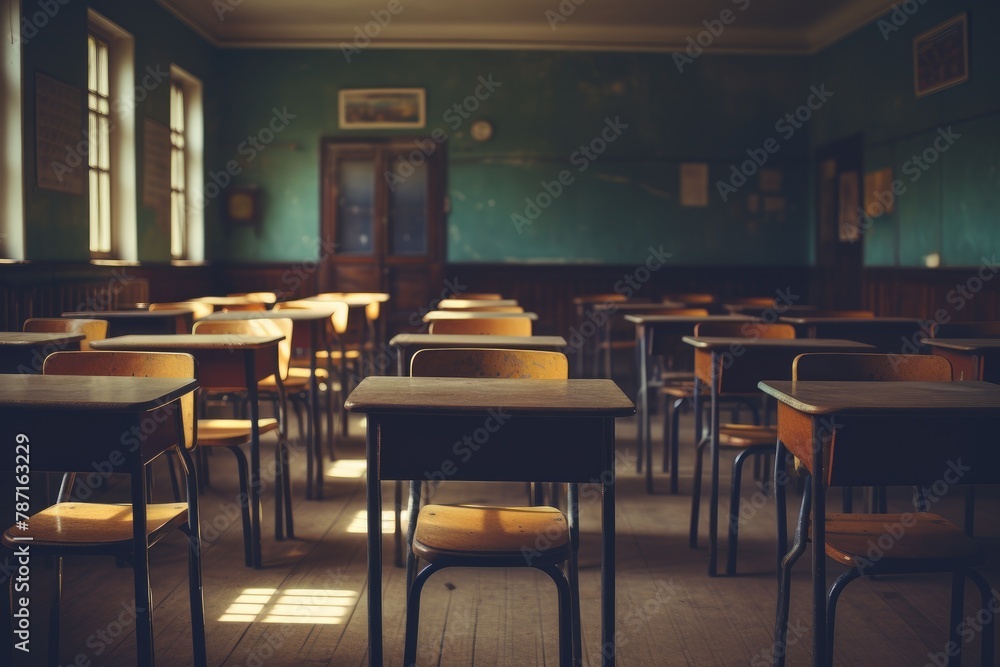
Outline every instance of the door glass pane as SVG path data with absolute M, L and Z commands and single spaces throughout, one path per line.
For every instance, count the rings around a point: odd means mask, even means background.
M 422 255 L 427 253 L 427 214 L 428 170 L 425 162 L 418 167 L 415 165 L 412 173 L 404 179 L 396 181 L 389 186 L 389 208 L 390 245 L 389 252 L 395 255 Z
M 370 254 L 374 246 L 374 199 L 375 163 L 373 159 L 354 159 L 339 161 L 339 193 L 336 216 L 339 250 L 340 254 Z

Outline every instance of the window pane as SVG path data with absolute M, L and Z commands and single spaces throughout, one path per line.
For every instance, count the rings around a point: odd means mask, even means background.
M 88 89 L 94 92 L 97 88 L 97 50 L 95 38 L 91 35 L 88 35 Z
M 99 250 L 102 252 L 111 252 L 111 222 L 110 199 L 110 175 L 106 172 L 98 172 L 99 184 L 100 216 L 100 245 Z
M 336 214 L 338 243 L 342 254 L 367 254 L 372 252 L 374 245 L 373 232 L 375 164 L 371 158 L 361 160 L 344 160 L 339 163 L 339 195 Z
M 88 163 L 90 168 L 95 168 L 98 163 L 99 145 L 98 122 L 96 112 L 91 111 L 89 114 L 88 131 L 88 145 L 89 161 Z
M 98 123 L 99 149 L 99 156 L 98 167 L 103 170 L 110 170 L 109 152 L 109 119 L 105 116 L 98 116 Z
M 427 252 L 427 222 L 426 218 L 428 170 L 424 162 L 401 182 L 397 181 L 389 189 L 389 203 L 390 253 L 398 255 L 421 255 Z M 393 173 L 400 173 L 397 169 Z
M 97 75 L 97 92 L 105 97 L 109 97 L 108 60 L 108 47 L 106 43 L 98 40 L 97 51 L 98 62 Z
M 89 194 L 90 216 L 90 250 L 93 252 L 99 252 L 99 228 L 100 224 L 99 205 L 98 172 L 91 170 L 89 174 Z

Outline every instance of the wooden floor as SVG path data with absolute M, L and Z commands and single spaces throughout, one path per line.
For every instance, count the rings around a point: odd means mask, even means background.
M 354 440 L 340 445 L 340 461 L 330 469 L 324 501 L 303 500 L 304 458 L 295 458 L 295 540 L 275 542 L 270 501 L 265 507 L 264 569 L 256 572 L 243 566 L 241 526 L 233 508 L 237 492 L 233 459 L 224 451 L 211 456 L 212 488 L 203 496 L 204 578 L 210 666 L 366 665 L 367 625 L 363 455 L 361 424 L 352 425 Z M 692 463 L 689 414 L 683 425 L 682 494 L 669 496 L 662 475 L 655 495 L 647 496 L 635 471 L 635 420 L 618 422 L 618 665 L 769 665 L 775 600 L 773 500 L 756 491 L 752 481 L 744 494 L 757 505 L 742 529 L 738 577 L 708 578 L 706 550 L 687 548 Z M 530 571 L 452 570 L 437 574 L 425 587 L 418 665 L 501 666 L 557 665 L 555 590 L 543 576 Z M 948 580 L 941 576 L 909 576 L 860 581 L 849 587 L 841 601 L 836 646 L 837 665 L 905 667 L 941 664 L 947 638 Z M 135 665 L 131 571 L 99 557 L 66 561 L 60 665 Z M 159 665 L 191 664 L 185 542 L 179 534 L 160 543 L 151 553 L 156 651 Z M 585 665 L 599 665 L 599 504 L 592 500 L 583 505 L 581 572 Z M 808 559 L 801 560 L 795 583 L 788 665 L 811 664 L 810 595 L 807 577 Z M 387 665 L 402 665 L 403 611 L 403 571 L 388 565 L 385 574 L 385 648 Z M 1000 589 L 1000 496 L 994 488 L 980 488 L 976 528 L 993 553 L 983 573 Z M 453 484 L 441 487 L 434 501 L 524 502 L 522 486 Z M 29 664 L 44 664 L 45 581 L 50 571 L 38 565 L 33 569 L 35 635 Z M 945 497 L 933 509 L 955 520 L 961 518 L 961 502 Z M 965 664 L 978 664 L 979 636 L 971 628 Z M 966 615 L 974 615 L 980 604 L 971 585 L 966 591 Z M 905 512 L 908 490 L 897 490 L 890 504 Z M 391 503 L 393 487 L 385 485 L 385 500 Z M 840 568 L 831 563 L 831 580 Z M 124 493 L 116 484 L 109 495 Z

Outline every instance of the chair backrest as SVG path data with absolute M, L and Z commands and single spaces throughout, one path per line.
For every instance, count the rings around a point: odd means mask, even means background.
M 574 304 L 589 304 L 612 303 L 621 303 L 629 300 L 625 295 L 616 293 L 596 293 L 590 294 L 579 295 L 573 298 Z
M 704 308 L 656 308 L 654 309 L 646 309 L 642 311 L 642 315 L 669 316 L 689 316 L 694 317 L 709 316 L 708 310 Z
M 775 305 L 775 297 L 741 297 L 728 300 L 727 303 L 749 306 L 753 306 L 770 307 Z
M 858 319 L 869 319 L 875 317 L 875 312 L 867 310 L 810 310 L 807 315 L 811 318 L 835 318 Z
M 108 320 L 81 318 L 77 319 L 61 318 L 29 318 L 23 324 L 23 332 L 50 333 L 80 333 L 84 335 L 84 339 L 80 343 L 80 351 L 86 351 L 90 349 L 89 342 L 95 340 L 101 340 L 106 337 L 108 326 Z
M 458 307 L 439 304 L 438 308 L 441 310 L 462 311 L 487 312 L 521 313 L 525 312 L 523 306 L 501 306 L 475 305 Z
M 339 301 L 319 301 L 297 300 L 292 301 L 276 303 L 273 310 L 278 311 L 282 310 L 307 309 L 317 309 L 332 310 L 330 321 L 333 333 L 339 336 L 345 333 L 348 327 L 349 307 L 347 303 Z
M 115 351 L 57 352 L 46 357 L 41 373 L 48 375 L 149 377 L 175 378 L 196 378 L 195 359 L 191 354 L 181 353 Z M 191 391 L 180 399 L 185 433 L 185 444 L 188 449 L 193 449 L 196 443 L 195 392 Z
M 204 320 L 194 323 L 193 334 L 229 334 L 259 336 L 283 335 L 284 339 L 278 342 L 278 368 L 281 379 L 287 378 L 290 363 L 292 347 L 293 321 L 287 318 L 261 318 L 241 320 Z
M 193 312 L 195 320 L 201 319 L 211 314 L 214 310 L 214 306 L 208 303 L 193 301 L 184 301 L 180 302 L 162 302 L 149 304 L 149 311 L 164 310 L 188 310 Z
M 556 352 L 503 349 L 452 349 L 423 349 L 414 354 L 411 361 L 411 377 L 490 378 L 543 379 L 568 379 L 568 363 L 565 354 Z
M 466 293 L 464 292 L 456 294 L 454 298 L 473 300 L 499 300 L 505 298 L 499 293 Z
M 661 301 L 665 303 L 677 303 L 684 304 L 688 306 L 708 306 L 714 304 L 716 301 L 715 295 L 708 293 L 672 293 L 661 296 Z
M 793 362 L 792 373 L 792 380 L 855 381 L 940 381 L 947 382 L 952 380 L 952 368 L 950 362 L 942 357 L 934 355 L 873 354 L 858 353 L 810 353 L 797 356 Z
M 937 338 L 991 338 L 1000 337 L 1000 322 L 952 322 L 943 324 L 937 324 L 934 328 L 933 336 Z
M 529 318 L 512 316 L 500 318 L 480 318 L 445 320 L 436 320 L 430 323 L 429 333 L 436 334 L 487 335 L 532 336 L 532 322 Z
M 257 301 L 266 304 L 274 304 L 277 299 L 277 295 L 273 292 L 246 292 L 242 293 L 231 293 L 226 296 L 233 297 L 243 297 L 250 301 Z
M 265 302 L 251 301 L 252 302 L 228 304 L 221 309 L 224 311 L 263 311 L 267 310 L 267 305 Z
M 695 336 L 710 337 L 735 337 L 758 338 L 791 339 L 796 338 L 794 326 L 786 324 L 767 324 L 753 320 L 743 321 L 710 321 L 698 323 L 694 330 Z

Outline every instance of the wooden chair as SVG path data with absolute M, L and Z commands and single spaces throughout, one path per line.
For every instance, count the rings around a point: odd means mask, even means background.
M 89 342 L 95 340 L 103 340 L 106 336 L 109 323 L 105 320 L 95 319 L 45 318 L 32 318 L 25 320 L 23 326 L 23 332 L 54 333 L 82 333 L 85 337 L 80 342 L 80 351 L 90 351 Z
M 977 543 L 957 526 L 936 514 L 918 511 L 907 515 L 893 514 L 827 513 L 825 523 L 826 536 L 825 551 L 830 558 L 851 568 L 840 576 L 829 590 L 827 605 L 827 664 L 832 665 L 836 606 L 843 589 L 860 576 L 941 572 L 952 573 L 952 589 L 949 639 L 959 652 L 953 664 L 960 664 L 962 640 L 958 632 L 962 624 L 965 576 L 970 578 L 981 590 L 984 610 L 989 608 L 993 594 L 987 581 L 972 568 L 986 555 Z M 943 358 L 929 355 L 831 354 L 801 354 L 793 363 L 793 380 L 854 381 L 907 381 L 950 382 L 952 374 L 949 362 Z M 806 482 L 793 549 L 785 556 L 787 538 L 783 519 L 784 489 L 778 486 L 779 574 L 779 593 L 775 627 L 776 665 L 784 665 L 784 650 L 777 651 L 778 646 L 785 647 L 791 590 L 791 568 L 806 549 L 812 485 Z M 845 469 L 837 466 L 836 431 L 825 454 L 830 485 L 852 485 L 852 475 L 859 485 L 871 485 L 878 471 Z M 892 548 L 883 550 L 882 557 L 871 559 L 870 547 L 892 525 L 906 526 L 898 536 L 893 535 Z M 994 665 L 994 629 L 991 621 L 983 626 L 982 667 Z M 905 443 L 895 444 L 890 437 L 885 444 L 897 447 L 901 458 L 908 455 Z M 776 476 L 785 458 L 784 448 L 778 445 Z
M 252 421 L 247 419 L 199 419 L 197 446 L 205 449 L 226 448 L 236 457 L 240 491 L 244 542 L 245 562 L 248 567 L 253 567 L 253 529 L 251 524 L 249 500 L 249 464 L 241 447 L 252 442 Z M 275 451 L 276 463 L 276 486 L 275 493 L 276 533 L 280 533 L 283 504 L 287 513 L 289 529 L 291 529 L 291 510 L 289 477 L 287 465 L 287 445 L 284 409 L 284 400 L 281 400 L 278 418 L 259 418 L 257 425 L 259 436 L 276 431 L 278 438 Z M 193 332 L 197 334 L 217 334 L 268 335 L 275 332 L 266 323 L 272 320 L 219 320 L 195 322 Z M 204 391 L 235 392 L 247 389 L 244 379 L 233 376 L 231 386 L 200 386 Z M 285 378 L 277 378 L 279 391 L 283 392 L 281 382 Z M 279 370 L 281 366 L 281 349 L 279 344 Z
M 730 575 L 735 574 L 738 538 L 739 516 L 739 501 L 741 493 L 743 464 L 750 457 L 765 457 L 763 470 L 767 469 L 766 460 L 773 450 L 777 435 L 776 427 L 731 423 L 719 423 L 719 448 L 738 451 L 734 459 L 731 483 L 730 510 L 728 525 L 727 561 L 726 572 Z M 767 324 L 756 321 L 711 321 L 696 324 L 695 335 L 702 337 L 727 337 L 795 339 L 795 328 L 786 324 Z M 704 450 L 710 439 L 704 435 L 698 434 L 692 501 L 689 543 L 692 548 L 697 546 Z
M 361 363 L 362 351 L 360 346 L 348 346 L 345 337 L 349 323 L 349 306 L 345 302 L 298 300 L 275 304 L 274 311 L 321 308 L 327 310 L 334 309 L 326 326 L 327 346 L 329 350 L 324 349 L 316 350 L 316 374 L 321 390 L 325 385 L 327 397 L 327 440 L 329 455 L 333 457 L 334 414 L 338 412 L 341 416 L 341 433 L 347 437 L 347 420 L 342 408 L 347 393 L 354 383 L 349 382 L 349 369 L 353 369 L 353 377 L 361 379 Z M 309 358 L 302 353 L 308 351 L 308 347 L 295 340 L 290 376 L 309 378 L 310 368 Z M 378 317 L 378 303 L 374 302 L 366 308 L 366 314 L 374 304 L 375 310 L 374 318 Z
M 63 560 L 67 556 L 112 555 L 118 563 L 130 563 L 135 553 L 134 548 L 131 504 L 109 504 L 82 502 L 70 498 L 75 472 L 65 476 L 57 503 L 29 517 L 29 532 L 10 528 L 3 534 L 2 542 L 9 550 L 25 545 L 24 537 L 31 537 L 30 547 L 33 557 L 56 557 L 56 578 L 50 615 L 49 662 L 54 665 L 58 663 Z M 56 352 L 46 358 L 41 372 L 51 375 L 161 377 L 166 378 L 195 378 L 195 364 L 193 356 L 178 353 L 81 351 L 77 352 Z M 189 537 L 188 566 L 191 622 L 195 664 L 203 666 L 207 664 L 203 597 L 201 585 L 201 554 L 197 534 L 189 530 L 188 502 L 147 505 L 148 546 L 152 546 L 174 530 L 180 530 Z M 176 448 L 188 472 L 186 490 L 189 498 L 197 494 L 193 463 L 190 454 L 196 443 L 196 428 L 194 391 L 180 399 L 180 416 L 183 420 L 183 439 Z M 10 581 L 11 597 L 14 593 L 14 577 Z
M 488 335 L 525 336 L 532 336 L 532 321 L 526 317 L 506 317 L 502 318 L 476 318 L 465 320 L 438 320 L 430 323 L 429 332 L 433 334 Z
M 164 310 L 188 310 L 194 312 L 194 319 L 198 320 L 208 316 L 214 311 L 214 307 L 210 304 L 196 301 L 183 301 L 179 302 L 167 302 L 149 303 L 149 311 Z
M 277 300 L 277 295 L 273 292 L 245 292 L 241 293 L 231 293 L 226 296 L 233 297 L 242 297 L 252 301 L 258 301 L 265 304 L 274 304 Z
M 568 667 L 575 656 L 578 664 L 581 655 L 577 561 L 578 541 L 578 511 L 576 484 L 570 485 L 569 524 L 562 512 L 553 507 L 488 507 L 472 505 L 447 506 L 430 504 L 420 508 L 420 480 L 413 480 L 411 485 L 407 559 L 407 597 L 404 665 L 415 665 L 419 617 L 420 593 L 429 576 L 447 567 L 533 567 L 547 574 L 557 586 L 559 611 L 560 665 Z M 553 352 L 488 349 L 440 349 L 418 351 L 411 360 L 411 376 L 541 379 L 568 379 L 568 363 L 564 354 Z M 537 552 L 537 557 L 527 559 L 522 551 L 525 545 L 537 545 L 543 536 L 550 548 Z M 417 559 L 423 559 L 428 565 L 413 577 Z M 568 578 L 558 569 L 561 563 L 568 563 Z

